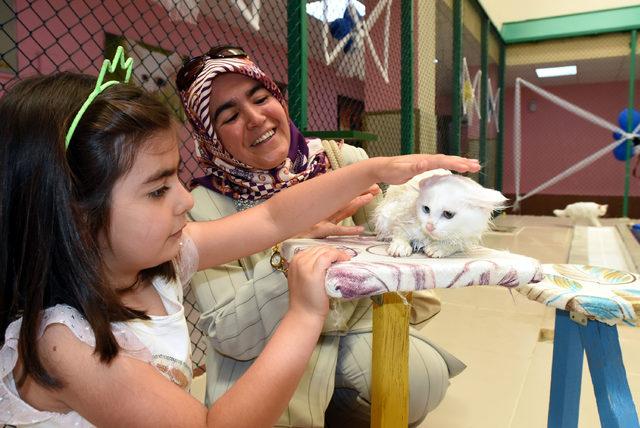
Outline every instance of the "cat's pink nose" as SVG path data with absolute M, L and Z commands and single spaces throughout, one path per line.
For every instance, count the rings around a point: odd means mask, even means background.
M 429 232 L 433 232 L 434 228 L 434 225 L 433 224 L 429 222 L 430 223 L 426 223 L 426 230 Z

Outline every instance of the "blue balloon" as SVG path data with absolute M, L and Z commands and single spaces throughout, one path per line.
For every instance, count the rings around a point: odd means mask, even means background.
M 625 140 L 615 147 L 613 151 L 614 157 L 618 160 L 623 161 L 627 161 L 627 150 L 626 146 L 628 140 Z M 625 130 L 630 129 L 627 127 L 628 119 L 628 109 L 623 109 L 618 116 L 618 123 L 620 128 Z M 632 112 L 631 130 L 635 129 L 640 123 L 640 113 L 634 109 Z M 640 150 L 640 141 L 633 139 L 633 147 L 631 153 L 631 157 L 635 156 Z M 618 141 L 623 135 L 617 132 L 613 134 L 613 138 Z
M 354 20 L 349 11 L 348 6 L 343 14 L 343 18 L 336 19 L 329 24 L 329 29 L 331 34 L 335 39 L 340 40 L 350 34 L 352 30 L 355 26 Z M 350 38 L 343 48 L 344 53 L 348 53 L 354 41 Z M 360 15 L 359 18 L 363 18 Z

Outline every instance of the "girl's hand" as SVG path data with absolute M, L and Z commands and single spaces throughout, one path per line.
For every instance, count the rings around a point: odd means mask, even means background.
M 316 315 L 324 319 L 329 312 L 329 300 L 325 290 L 325 278 L 327 269 L 335 262 L 350 260 L 351 256 L 335 247 L 323 245 L 312 247 L 296 253 L 288 267 L 288 284 L 290 297 L 289 310 L 298 311 L 305 314 Z
M 362 233 L 365 227 L 361 226 L 343 226 L 338 224 L 347 218 L 352 216 L 357 210 L 371 202 L 375 196 L 381 192 L 379 185 L 372 185 L 366 192 L 352 200 L 349 204 L 326 219 L 313 226 L 308 230 L 296 236 L 298 238 L 324 238 L 328 236 L 335 236 L 358 235 Z
M 442 168 L 459 172 L 476 172 L 480 170 L 480 166 L 478 160 L 440 154 L 431 155 L 419 154 L 381 158 L 371 159 L 382 163 L 374 169 L 378 179 L 375 181 L 391 184 L 402 184 L 416 175 L 428 170 Z

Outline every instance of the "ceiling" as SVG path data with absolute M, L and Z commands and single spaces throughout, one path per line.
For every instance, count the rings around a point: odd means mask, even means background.
M 505 22 L 513 22 L 588 12 L 632 6 L 636 6 L 640 4 L 639 0 L 577 0 L 569 1 L 547 0 L 539 0 L 526 2 L 509 0 L 478 0 L 496 27 L 500 29 Z
M 616 34 L 587 36 L 571 39 L 546 41 L 508 46 L 507 53 L 506 85 L 512 87 L 517 76 L 539 86 L 555 86 L 617 81 L 628 81 L 630 64 L 628 33 L 614 33 Z M 437 91 L 441 94 L 449 94 L 452 86 L 452 13 L 445 1 L 439 1 L 437 17 Z M 533 6 L 532 2 L 523 7 L 521 2 L 497 0 L 481 0 L 487 14 L 491 15 L 491 9 L 509 4 L 509 7 L 503 7 L 499 16 L 504 20 L 541 18 L 543 12 L 539 6 Z M 582 3 L 586 12 L 596 10 L 595 6 L 621 7 L 640 4 L 640 1 L 590 1 L 586 0 L 566 2 L 539 0 L 539 3 L 547 5 L 545 13 L 551 14 L 563 11 L 575 13 L 577 3 Z M 480 65 L 480 42 L 465 25 L 463 35 L 464 55 L 471 69 Z M 535 69 L 539 67 L 552 67 L 562 65 L 577 65 L 578 75 L 541 79 L 536 76 Z M 638 63 L 636 77 L 640 76 L 640 57 Z M 560 3 L 572 3 L 573 10 L 567 5 Z M 510 3 L 519 4 L 519 9 Z M 553 8 L 551 3 L 558 3 Z

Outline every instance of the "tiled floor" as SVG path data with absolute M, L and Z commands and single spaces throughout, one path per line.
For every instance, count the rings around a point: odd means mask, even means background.
M 442 345 L 465 362 L 468 368 L 451 382 L 447 395 L 437 409 L 432 412 L 420 426 L 432 428 L 533 428 L 546 427 L 553 345 L 551 336 L 554 325 L 554 310 L 528 300 L 516 292 L 497 287 L 470 287 L 465 289 L 437 290 L 443 302 L 443 311 L 424 327 L 423 331 L 429 338 Z M 507 229 L 515 227 L 512 233 L 488 233 L 483 245 L 535 257 L 543 263 L 568 263 L 573 230 L 568 220 L 551 217 L 533 217 L 503 216 L 496 220 L 496 225 Z M 640 328 L 618 327 L 629 383 L 636 406 L 640 410 Z M 582 388 L 579 427 L 600 427 L 595 399 L 588 372 L 588 365 L 585 358 Z
M 437 290 L 444 304 L 441 313 L 423 328 L 423 333 L 466 362 L 467 369 L 451 381 L 451 385 L 443 401 L 421 424 L 419 428 L 546 428 L 549 395 L 554 321 L 555 311 L 502 287 L 470 287 L 463 289 Z M 501 216 L 495 222 L 499 229 L 512 232 L 490 232 L 485 237 L 483 245 L 535 257 L 543 263 L 568 263 L 574 229 L 568 220 L 551 217 Z M 623 326 L 618 328 L 629 383 L 636 406 L 640 410 L 640 328 L 635 329 Z M 579 428 L 600 427 L 595 399 L 585 358 L 582 389 Z M 204 376 L 194 380 L 192 393 L 200 399 L 204 396 Z

